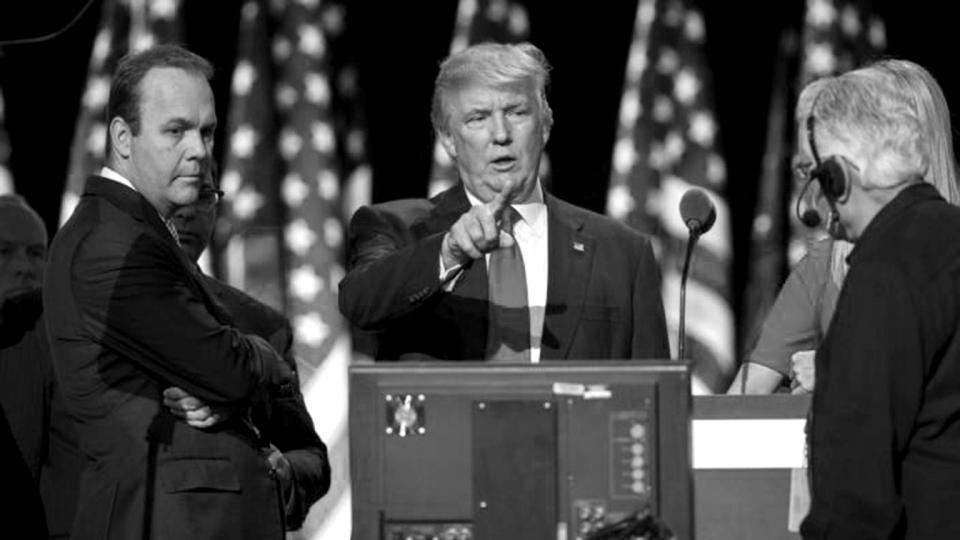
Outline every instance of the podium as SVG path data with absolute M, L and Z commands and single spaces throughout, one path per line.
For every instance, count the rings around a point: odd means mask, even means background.
M 697 540 L 799 540 L 800 535 L 788 531 L 792 475 L 803 466 L 805 418 L 810 405 L 810 395 L 797 396 L 777 394 L 760 396 L 696 396 L 693 401 L 692 439 L 695 501 L 695 528 Z
M 583 539 L 593 530 L 646 508 L 684 540 L 796 540 L 800 536 L 788 531 L 792 471 L 803 465 L 805 420 L 810 396 L 689 396 L 689 366 L 676 362 L 596 362 L 519 365 L 457 362 L 365 364 L 350 367 L 350 433 L 354 540 Z
M 567 361 L 530 365 L 448 362 L 353 365 L 350 369 L 350 434 L 354 540 L 570 539 L 583 539 L 601 526 L 629 517 L 634 511 L 648 510 L 682 539 L 693 538 L 693 504 L 690 431 L 689 365 L 678 362 Z

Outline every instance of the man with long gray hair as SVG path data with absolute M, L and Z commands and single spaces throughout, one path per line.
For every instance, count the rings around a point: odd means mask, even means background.
M 817 379 L 810 432 L 812 509 L 800 529 L 805 539 L 893 539 L 960 538 L 960 515 L 954 508 L 960 494 L 960 240 L 960 209 L 946 202 L 934 186 L 922 180 L 929 166 L 931 141 L 906 86 L 896 86 L 854 70 L 839 77 L 813 82 L 800 95 L 797 116 L 806 128 L 797 159 L 819 185 L 835 223 L 830 234 L 856 243 L 848 259 L 849 268 L 832 323 L 815 359 Z

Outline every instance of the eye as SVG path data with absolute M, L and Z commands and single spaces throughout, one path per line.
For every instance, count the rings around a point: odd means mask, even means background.
M 485 121 L 488 115 L 484 113 L 475 113 L 468 115 L 465 119 L 465 124 L 469 126 L 477 126 L 482 125 Z

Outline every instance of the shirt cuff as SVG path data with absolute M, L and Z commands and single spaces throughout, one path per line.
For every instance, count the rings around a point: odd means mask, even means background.
M 454 288 L 459 279 L 462 274 L 463 265 L 461 264 L 456 265 L 448 269 L 444 267 L 442 255 L 439 255 L 439 278 L 441 283 L 443 284 L 441 288 L 444 292 L 451 292 Z

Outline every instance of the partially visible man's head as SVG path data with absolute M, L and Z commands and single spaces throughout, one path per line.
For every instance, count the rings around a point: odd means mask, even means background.
M 130 180 L 162 215 L 167 216 L 178 207 L 193 202 L 210 165 L 216 121 L 213 93 L 208 81 L 214 72 L 210 63 L 201 57 L 178 46 L 162 45 L 122 58 L 113 77 L 107 112 L 108 125 L 107 164 Z
M 549 80 L 549 66 L 543 53 L 534 45 L 527 43 L 515 45 L 484 43 L 450 55 L 441 65 L 435 84 L 431 117 L 440 142 L 456 163 L 461 179 L 469 191 L 483 201 L 490 201 L 508 182 L 515 191 L 512 202 L 523 202 L 532 194 L 536 181 L 541 156 L 553 123 L 552 113 L 546 98 L 546 90 Z
M 209 244 L 217 220 L 217 206 L 222 195 L 218 184 L 215 167 L 214 166 L 206 176 L 201 186 L 197 200 L 193 203 L 179 208 L 172 214 L 171 219 L 178 232 L 181 248 L 193 262 L 197 262 L 203 252 Z
M 913 103 L 918 119 L 927 132 L 929 144 L 929 166 L 923 180 L 934 185 L 949 203 L 960 205 L 960 189 L 953 147 L 953 133 L 951 125 L 951 115 L 943 90 L 930 72 L 918 64 L 905 59 L 883 59 L 855 71 L 861 76 L 875 79 L 890 86 L 895 92 L 899 92 Z
M 822 79 L 808 85 L 802 92 L 797 105 L 798 145 L 796 163 L 815 165 L 818 157 L 820 164 L 829 163 L 836 174 L 831 175 L 844 181 L 837 183 L 841 191 L 830 202 L 847 233 L 855 239 L 873 216 L 874 203 L 884 204 L 905 186 L 923 179 L 929 165 L 929 142 L 928 131 L 919 118 L 911 97 L 901 89 L 855 70 L 840 76 Z
M 21 196 L 9 195 L 0 195 L 0 304 L 11 296 L 39 288 L 41 284 L 46 261 L 47 233 L 44 222 Z

